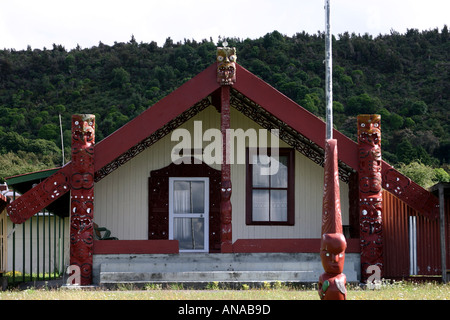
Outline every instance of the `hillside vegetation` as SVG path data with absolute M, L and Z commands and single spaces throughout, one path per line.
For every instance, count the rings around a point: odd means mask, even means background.
M 70 115 L 77 113 L 92 113 L 96 115 L 97 127 L 96 137 L 97 143 L 214 62 L 217 45 L 211 40 L 188 40 L 175 44 L 169 37 L 161 47 L 156 43 L 138 43 L 132 35 L 129 42 L 106 45 L 100 42 L 97 47 L 68 49 L 56 44 L 51 48 L 21 50 L 5 49 L 0 51 L 0 179 L 12 175 L 60 165 L 62 161 L 59 119 L 61 114 L 66 162 L 70 157 Z M 443 28 L 424 31 L 410 29 L 404 34 L 393 31 L 388 35 L 375 36 L 343 33 L 333 39 L 333 94 L 334 122 L 337 129 L 356 141 L 356 115 L 363 113 L 379 113 L 382 117 L 382 142 L 383 158 L 393 165 L 418 163 L 428 168 L 440 168 L 440 180 L 448 180 L 448 165 L 450 160 L 449 95 L 450 90 L 449 67 L 450 38 L 447 26 Z M 303 32 L 288 37 L 275 31 L 256 39 L 219 38 L 219 46 L 224 40 L 236 47 L 240 64 L 313 113 L 323 118 L 325 114 L 324 33 L 310 34 Z

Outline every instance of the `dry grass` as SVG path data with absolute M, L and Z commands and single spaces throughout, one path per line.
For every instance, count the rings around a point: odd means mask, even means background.
M 181 288 L 162 288 L 151 284 L 142 289 L 123 286 L 116 290 L 104 290 L 99 288 L 91 289 L 70 289 L 64 288 L 52 289 L 42 288 L 44 289 L 29 288 L 25 290 L 11 290 L 0 293 L 0 300 L 319 300 L 316 289 L 292 288 L 284 285 L 272 286 L 268 285 L 258 289 L 250 289 L 244 286 L 239 290 L 219 289 L 216 284 L 212 284 L 207 290 L 185 290 Z M 378 289 L 362 289 L 358 287 L 349 287 L 348 294 L 348 300 L 450 300 L 450 284 L 424 283 L 395 282 L 387 284 L 383 282 Z

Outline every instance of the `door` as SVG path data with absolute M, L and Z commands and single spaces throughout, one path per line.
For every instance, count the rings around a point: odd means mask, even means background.
M 209 252 L 209 178 L 203 177 L 171 177 L 169 180 L 169 240 L 179 240 L 179 248 L 180 252 Z

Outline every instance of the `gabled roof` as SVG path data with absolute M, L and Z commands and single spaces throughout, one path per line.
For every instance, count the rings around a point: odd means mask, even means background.
M 216 65 L 213 64 L 164 98 L 143 112 L 138 116 L 95 145 L 95 171 L 98 171 L 139 143 L 161 128 L 166 125 L 172 120 L 184 112 L 219 88 L 219 85 L 216 80 Z
M 108 174 L 208 106 L 214 103 L 214 94 L 220 87 L 216 77 L 216 62 L 116 131 L 95 145 L 95 158 L 94 162 L 96 181 L 100 180 Z M 325 143 L 325 123 L 320 119 L 241 66 L 236 64 L 237 81 L 233 86 L 231 98 L 235 100 L 234 107 L 264 126 L 282 126 L 285 139 L 290 141 L 300 151 L 318 163 L 323 165 L 323 151 Z M 383 160 L 382 167 L 383 187 L 398 197 L 420 213 L 435 218 L 438 213 L 438 202 L 436 197 L 401 174 Z M 358 144 L 335 129 L 332 137 L 337 140 L 340 171 L 358 171 Z M 69 163 L 40 184 L 66 186 L 68 174 L 72 164 Z M 31 199 L 49 190 L 41 190 L 33 193 L 33 189 L 22 196 L 21 206 L 26 205 L 27 196 L 33 202 L 32 211 L 38 211 L 44 208 L 47 202 Z M 22 219 L 34 215 L 21 208 Z M 14 211 L 18 204 L 13 202 L 8 208 L 9 212 Z M 58 198 L 68 190 L 59 187 Z M 251 115 L 247 111 L 253 108 L 259 110 Z M 55 200 L 53 195 L 49 201 Z M 15 215 L 10 215 L 13 221 Z

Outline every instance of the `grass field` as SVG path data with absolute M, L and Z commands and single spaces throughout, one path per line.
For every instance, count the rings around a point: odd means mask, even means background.
M 262 288 L 252 289 L 244 286 L 239 289 L 232 290 L 219 288 L 214 282 L 207 289 L 203 290 L 184 289 L 180 287 L 172 287 L 162 288 L 156 285 L 149 285 L 141 289 L 137 289 L 131 286 L 123 286 L 113 290 L 106 290 L 98 288 L 89 289 L 45 288 L 36 289 L 32 287 L 21 291 L 16 289 L 0 292 L 0 300 L 319 300 L 317 290 L 309 288 L 293 288 L 282 284 L 274 285 L 266 284 Z M 381 284 L 378 289 L 362 289 L 358 286 L 349 286 L 347 300 L 450 300 L 450 284 L 400 282 Z

